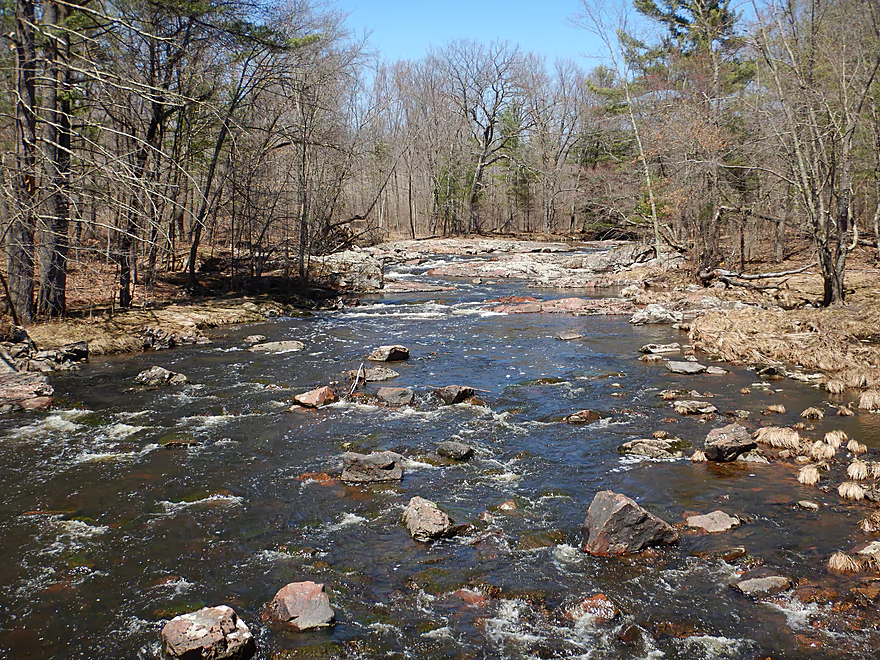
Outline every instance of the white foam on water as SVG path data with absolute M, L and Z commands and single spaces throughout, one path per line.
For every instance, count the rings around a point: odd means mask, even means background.
M 174 596 L 182 595 L 196 586 L 194 583 L 188 581 L 184 578 L 176 578 L 178 579 L 163 582 L 154 586 L 153 588 L 159 590 L 168 590 L 172 592 Z
M 783 600 L 776 600 L 767 602 L 768 605 L 780 611 L 785 615 L 788 626 L 794 630 L 809 630 L 814 633 L 817 630 L 830 634 L 830 632 L 821 628 L 814 629 L 811 623 L 821 613 L 819 605 L 815 603 L 803 603 L 795 598 L 790 598 Z
M 366 627 L 380 633 L 388 635 L 398 635 L 401 633 L 401 629 L 396 625 L 380 622 L 374 622 L 366 626 Z
M 172 514 L 190 508 L 196 508 L 204 506 L 212 507 L 215 506 L 242 506 L 244 502 L 244 498 L 239 496 L 232 496 L 220 494 L 215 494 L 207 497 L 192 501 L 173 502 L 165 500 L 160 501 L 159 504 L 164 508 L 167 513 Z
M 528 607 L 526 603 L 518 599 L 510 600 L 502 599 L 495 616 L 485 620 L 485 630 L 488 637 L 496 643 L 501 644 L 508 642 L 513 642 L 517 644 L 528 644 L 541 641 L 542 637 L 528 632 L 521 619 L 521 611 Z
M 131 451 L 125 452 L 115 452 L 111 451 L 105 452 L 87 451 L 83 451 L 73 459 L 74 464 L 108 462 L 119 461 L 133 458 L 139 456 L 140 452 Z
M 116 423 L 102 429 L 107 438 L 120 439 L 133 435 L 146 428 L 145 426 L 132 425 L 125 423 Z
M 700 653 L 700 657 L 715 660 L 734 660 L 744 657 L 744 655 L 758 646 L 753 640 L 745 639 L 733 639 L 722 636 L 715 636 L 704 635 L 687 637 L 681 640 L 676 640 L 676 645 L 682 646 L 688 651 Z
M 15 439 L 28 439 L 61 433 L 70 434 L 84 427 L 72 421 L 81 416 L 92 412 L 88 410 L 72 409 L 55 412 L 36 422 L 9 431 L 7 437 Z
M 490 475 L 489 478 L 494 481 L 501 483 L 511 483 L 522 479 L 522 476 L 523 475 L 508 471 L 503 473 Z
M 444 626 L 421 634 L 421 636 L 428 639 L 450 639 L 454 641 L 455 637 L 451 628 L 447 626 Z
M 357 525 L 361 525 L 369 521 L 365 518 L 352 513 L 343 513 L 336 522 L 328 525 L 327 528 L 328 531 L 336 531 L 349 526 Z
M 429 470 L 436 470 L 441 469 L 440 466 L 431 465 L 431 464 L 413 459 L 404 457 L 404 458 L 400 463 L 403 468 L 410 470 L 422 469 Z

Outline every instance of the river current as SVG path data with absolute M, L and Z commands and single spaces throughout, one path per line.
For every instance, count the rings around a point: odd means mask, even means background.
M 8 415 L 0 424 L 0 658 L 160 658 L 160 627 L 172 616 L 207 605 L 231 604 L 258 638 L 258 658 L 875 658 L 877 619 L 857 610 L 839 612 L 822 590 L 841 592 L 858 583 L 826 572 L 827 556 L 866 539 L 856 524 L 869 506 L 843 504 L 836 493 L 798 486 L 793 464 L 692 464 L 689 460 L 643 461 L 617 454 L 618 445 L 662 429 L 700 446 L 708 430 L 728 422 L 679 417 L 657 393 L 678 387 L 710 394 L 719 412 L 750 411 L 746 424 L 755 429 L 767 403 L 783 403 L 789 411 L 771 421 L 791 425 L 808 405 L 824 406 L 826 393 L 791 379 L 766 383 L 744 367 L 725 375 L 683 376 L 638 359 L 642 344 L 688 340 L 669 326 L 631 326 L 625 317 L 493 313 L 491 300 L 515 294 L 557 299 L 583 292 L 528 289 L 522 282 L 443 281 L 454 291 L 361 297 L 358 306 L 220 331 L 212 344 L 132 356 L 95 358 L 79 372 L 52 379 L 59 396 L 50 412 Z M 673 524 L 720 508 L 745 522 L 727 533 L 708 535 L 684 531 L 678 545 L 636 557 L 600 559 L 581 552 L 580 526 L 597 490 L 621 491 Z M 401 376 L 380 385 L 413 387 L 418 394 L 413 406 L 395 409 L 344 401 L 319 410 L 289 410 L 293 395 L 336 380 L 345 392 L 344 370 L 354 369 L 380 344 L 409 346 L 412 359 L 391 365 Z M 333 629 L 287 635 L 260 623 L 261 609 L 282 585 L 299 579 L 325 583 L 338 618 Z M 348 451 L 395 450 L 407 458 L 402 483 L 351 487 L 338 481 L 342 454 Z M 399 520 L 405 504 L 416 494 L 434 501 L 458 522 L 474 525 L 466 535 L 425 545 L 412 540 Z M 792 578 L 802 588 L 761 603 L 739 594 L 728 586 L 744 568 L 760 564 Z M 827 415 L 807 437 L 838 427 L 877 450 L 880 434 L 871 414 L 845 419 Z M 180 388 L 132 389 L 135 374 L 155 364 L 186 374 L 192 383 Z M 610 624 L 571 615 L 571 604 L 602 592 L 622 611 Z M 256 333 L 304 342 L 304 351 L 272 355 L 248 353 L 243 337 Z M 476 387 L 479 403 L 440 407 L 429 391 L 449 383 Z M 476 458 L 459 464 L 435 456 L 436 444 L 453 438 L 476 448 Z M 561 417 L 587 407 L 604 417 L 585 426 L 560 423 Z M 398 277 L 432 281 L 425 271 L 431 264 L 395 268 Z M 170 440 L 198 443 L 186 450 L 163 447 Z M 555 338 L 568 329 L 585 335 L 574 342 Z M 819 512 L 797 508 L 802 498 L 820 503 Z

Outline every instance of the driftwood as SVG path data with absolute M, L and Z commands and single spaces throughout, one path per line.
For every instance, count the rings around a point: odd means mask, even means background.
M 361 363 L 357 371 L 353 384 L 349 393 L 349 397 L 353 396 L 354 393 L 357 388 L 361 378 L 361 374 L 364 373 L 364 379 L 366 379 L 366 375 L 364 371 L 364 365 L 365 364 Z
M 791 270 L 769 273 L 751 274 L 726 270 L 718 268 L 699 273 L 700 279 L 706 281 L 716 277 L 724 281 L 725 279 L 733 279 L 749 281 L 764 279 L 780 278 L 802 273 L 817 265 L 817 262 L 813 262 L 801 268 Z

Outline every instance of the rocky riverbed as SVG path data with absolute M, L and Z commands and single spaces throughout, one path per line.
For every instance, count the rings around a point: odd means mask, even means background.
M 686 328 L 709 311 L 732 312 L 750 302 L 717 290 L 690 290 L 641 264 L 590 272 L 620 283 L 612 287 L 548 288 L 529 278 L 439 275 L 448 267 L 484 269 L 502 250 L 488 244 L 469 255 L 459 245 L 382 260 L 382 282 L 409 282 L 408 292 L 348 296 L 341 308 L 225 328 L 207 343 L 117 357 L 92 356 L 85 366 L 48 375 L 56 395 L 50 410 L 12 413 L 0 419 L 0 523 L 5 541 L 0 548 L 0 654 L 16 657 L 142 657 L 185 653 L 196 637 L 215 651 L 262 658 L 373 657 L 626 658 L 873 657 L 877 643 L 875 547 L 874 465 L 880 445 L 876 416 L 855 398 L 816 387 L 825 377 L 791 365 L 727 365 L 694 348 Z M 530 255 L 559 255 L 582 264 L 610 247 L 536 244 Z M 645 297 L 674 292 L 658 309 L 649 310 Z

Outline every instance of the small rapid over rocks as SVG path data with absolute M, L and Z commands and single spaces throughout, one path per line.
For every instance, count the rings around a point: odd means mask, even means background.
M 867 460 L 880 448 L 880 427 L 873 412 L 802 420 L 798 412 L 809 407 L 832 411 L 830 396 L 805 381 L 767 379 L 744 367 L 718 364 L 692 351 L 686 334 L 669 325 L 632 325 L 615 288 L 554 288 L 544 281 L 498 277 L 483 255 L 449 250 L 385 261 L 385 281 L 411 283 L 400 292 L 363 295 L 340 309 L 223 330 L 207 343 L 128 357 L 96 357 L 78 371 L 53 375 L 54 408 L 0 417 L 0 657 L 158 659 L 192 627 L 193 616 L 161 633 L 177 616 L 199 612 L 212 636 L 215 628 L 259 659 L 484 657 L 489 658 L 872 658 L 880 641 L 869 574 L 828 573 L 827 557 L 876 538 L 856 525 L 874 503 L 840 499 L 836 483 L 802 486 L 796 463 L 778 458 L 788 448 L 751 441 L 758 427 L 799 425 L 803 445 L 839 428 L 866 446 Z M 585 552 L 584 521 L 596 495 L 606 490 L 639 514 L 622 516 L 630 526 L 649 519 L 663 542 L 637 545 L 632 553 Z M 554 263 L 547 255 L 583 264 L 600 263 L 609 245 L 577 245 L 541 253 L 540 264 Z M 158 365 L 187 379 L 172 387 L 131 387 L 137 374 Z M 531 297 L 548 310 L 498 310 L 518 297 Z M 367 360 L 380 347 L 397 347 L 393 362 Z M 571 296 L 603 301 L 555 312 Z M 618 451 L 626 443 L 675 451 Z M 697 364 L 711 369 L 667 369 L 668 361 Z M 297 350 L 248 350 L 275 341 Z

